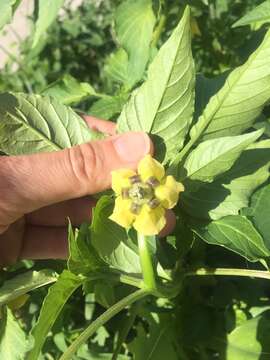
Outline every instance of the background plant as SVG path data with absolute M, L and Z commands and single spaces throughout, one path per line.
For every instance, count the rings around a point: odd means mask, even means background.
M 269 355 L 269 286 L 267 281 L 214 276 L 194 277 L 194 272 L 201 275 L 215 272 L 199 268 L 219 268 L 219 274 L 268 277 L 269 241 L 268 223 L 264 221 L 269 214 L 269 124 L 266 104 L 269 100 L 269 39 L 268 35 L 249 63 L 231 73 L 228 82 L 224 82 L 230 71 L 246 61 L 249 54 L 257 48 L 267 30 L 267 25 L 262 25 L 259 17 L 252 20 L 252 28 L 231 28 L 232 24 L 257 4 L 253 1 L 190 1 L 192 13 L 193 52 L 198 73 L 196 79 L 195 117 L 191 112 L 185 113 L 186 125 L 180 130 L 176 122 L 177 142 L 169 143 L 170 136 L 159 124 L 155 112 L 142 123 L 146 130 L 156 135 L 157 154 L 185 184 L 187 190 L 177 209 L 178 220 L 175 232 L 165 240 L 158 240 L 156 252 L 164 276 L 176 275 L 179 285 L 183 275 L 182 269 L 187 269 L 181 292 L 173 299 L 149 297 L 134 304 L 102 327 L 76 354 L 77 358 L 87 359 L 110 358 L 128 359 L 131 355 L 136 359 L 154 358 L 189 359 L 266 359 Z M 1 75 L 2 90 L 49 94 L 56 98 L 58 109 L 64 103 L 108 119 L 116 119 L 132 90 L 143 82 L 148 64 L 154 60 L 151 79 L 155 83 L 160 64 L 156 57 L 157 49 L 169 36 L 183 14 L 184 5 L 177 2 L 153 2 L 153 9 L 145 13 L 146 1 L 137 1 L 135 7 L 129 2 L 112 3 L 116 12 L 111 13 L 110 2 L 103 2 L 98 5 L 87 1 L 75 14 L 67 11 L 65 20 L 50 27 L 42 45 L 32 49 L 33 38 L 22 43 L 22 57 L 17 73 L 11 73 L 12 58 Z M 101 198 L 90 230 L 87 224 L 75 232 L 70 229 L 71 256 L 68 263 L 69 271 L 64 271 L 50 291 L 44 304 L 40 319 L 44 327 L 37 326 L 32 333 L 35 338 L 41 338 L 50 330 L 42 355 L 44 359 L 57 358 L 88 324 L 107 308 L 131 292 L 133 283 L 120 270 L 128 273 L 138 269 L 138 256 L 131 243 L 134 237 L 107 220 L 112 205 L 110 199 Z M 24 262 L 2 272 L 2 303 L 9 302 L 33 288 L 56 281 L 58 274 L 67 266 L 60 262 Z M 24 306 L 15 312 L 21 327 L 16 323 L 10 309 L 3 308 L 2 334 L 0 351 L 6 359 L 6 343 L 14 336 L 21 339 L 11 359 L 17 359 L 32 346 L 31 337 L 26 342 L 26 336 L 36 321 L 40 305 L 46 293 L 46 288 L 33 291 Z M 192 89 L 194 85 L 193 63 L 188 42 L 184 41 L 185 51 L 177 49 L 179 39 L 188 39 L 189 32 L 178 26 L 178 33 L 169 40 L 166 48 L 187 66 L 176 70 L 183 80 L 179 82 L 175 77 L 177 90 L 170 95 L 172 100 L 181 93 L 184 80 L 191 97 L 179 97 L 177 109 L 192 108 Z M 151 26 L 142 29 L 146 32 L 145 41 L 134 49 L 120 31 L 127 28 L 121 25 L 131 7 L 133 12 L 142 10 L 144 15 L 135 19 L 143 22 L 146 16 Z M 120 131 L 141 126 L 132 112 L 132 102 L 128 102 L 126 115 L 121 115 L 118 120 Z M 12 124 L 9 117 L 4 115 L 0 129 L 1 151 L 11 154 L 15 151 L 4 139 Z M 104 241 L 109 233 L 115 240 L 112 250 L 114 261 L 108 254 L 108 243 Z M 130 98 L 139 100 L 147 87 L 154 91 L 148 77 L 148 83 Z M 62 313 L 51 330 L 52 321 L 45 321 L 50 313 L 53 320 L 58 313 L 51 314 L 51 308 Z M 96 270 L 106 263 L 103 279 L 95 283 Z M 0 103 L 4 112 L 6 102 L 14 95 L 1 95 Z M 30 95 L 15 95 L 21 109 L 26 110 L 23 98 Z M 227 125 L 231 119 L 243 124 L 233 128 Z M 135 62 L 138 66 L 136 76 L 128 70 Z M 39 349 L 36 344 L 30 355 L 35 359 Z M 84 139 L 73 138 L 74 144 L 96 134 L 86 134 Z M 178 116 L 169 114 L 168 121 L 177 122 Z M 117 271 L 106 273 L 107 265 Z M 252 98 L 246 95 L 252 85 Z M 89 253 L 86 262 L 81 251 Z M 71 301 L 62 306 L 72 292 Z M 36 272 L 27 274 L 25 267 Z M 219 90 L 219 95 L 207 100 Z M 79 288 L 83 284 L 85 297 Z M 191 124 L 195 125 L 187 137 Z M 16 153 L 25 151 L 22 146 Z M 76 114 L 70 113 L 76 122 Z M 254 128 L 263 130 L 255 133 Z M 164 85 L 160 79 L 160 89 Z M 44 268 L 52 269 L 44 273 Z

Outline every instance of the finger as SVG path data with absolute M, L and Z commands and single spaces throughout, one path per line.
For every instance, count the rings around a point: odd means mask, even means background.
M 110 135 L 115 135 L 116 133 L 116 124 L 110 121 L 98 119 L 94 117 L 87 115 L 81 115 L 91 129 L 98 131 L 103 132 Z
M 45 207 L 26 215 L 27 224 L 35 225 L 50 226 L 63 226 L 67 225 L 69 218 L 73 226 L 78 226 L 84 222 L 90 222 L 92 215 L 92 210 L 96 203 L 94 199 L 88 196 L 83 198 L 71 200 L 66 201 Z
M 159 235 L 159 237 L 164 237 L 171 233 L 173 230 L 175 226 L 176 222 L 176 218 L 174 212 L 171 210 L 167 210 L 166 213 L 166 224 L 164 228 L 162 230 Z
M 53 227 L 31 226 L 27 226 L 24 237 L 23 246 L 19 255 L 20 259 L 66 259 L 68 255 L 67 227 Z
M 147 154 L 152 152 L 152 145 L 149 137 L 145 134 L 141 132 L 131 132 L 105 139 L 91 142 L 60 151 L 23 156 L 18 156 L 8 157 L 4 156 L 0 157 L 0 183 L 1 203 L 0 205 L 1 225 L 6 225 L 13 222 L 22 215 L 51 204 L 75 198 L 79 198 L 84 196 L 102 191 L 110 187 L 111 179 L 111 171 L 120 168 L 132 168 L 136 169 L 139 160 Z

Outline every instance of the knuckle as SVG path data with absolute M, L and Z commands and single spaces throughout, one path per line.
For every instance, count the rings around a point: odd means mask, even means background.
M 103 161 L 104 160 L 101 152 L 98 152 L 95 146 L 91 143 L 88 143 L 81 145 L 68 149 L 70 167 L 72 171 L 74 177 L 78 183 L 82 184 L 84 188 L 84 192 L 88 192 L 89 188 L 93 188 L 93 191 L 96 183 L 98 179 L 98 175 L 101 173 L 102 169 L 101 169 Z

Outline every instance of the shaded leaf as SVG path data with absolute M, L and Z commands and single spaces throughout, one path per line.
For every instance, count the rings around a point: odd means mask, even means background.
M 126 230 L 107 218 L 112 214 L 114 202 L 110 196 L 104 196 L 99 199 L 94 211 L 91 229 L 92 243 L 99 255 L 107 264 L 116 269 L 130 273 L 140 273 L 141 270 L 139 257 L 134 248 L 130 247 Z
M 12 313 L 8 308 L 4 310 L 4 315 L 2 320 L 1 318 L 0 333 L 0 358 L 4 360 L 24 360 L 26 352 L 30 350 L 32 343 L 26 338 L 26 334 L 24 332 L 21 328 L 18 322 Z
M 82 119 L 70 108 L 59 103 L 54 99 L 37 95 L 15 94 L 5 93 L 0 95 L 0 149 L 9 155 L 31 154 L 32 153 L 52 151 L 63 149 L 78 144 L 93 140 L 99 136 L 96 132 L 90 130 Z
M 174 156 L 183 145 L 187 131 L 191 122 L 194 108 L 194 97 L 195 75 L 190 43 L 190 12 L 188 7 L 184 13 L 183 17 L 179 24 L 172 34 L 168 41 L 162 46 L 149 68 L 147 79 L 142 86 L 133 92 L 129 101 L 125 106 L 118 120 L 118 131 L 123 132 L 132 130 L 135 131 L 144 131 L 152 134 L 155 144 L 155 155 L 159 160 L 164 158 L 166 153 L 166 161 Z
M 19 5 L 21 1 L 22 0 L 0 0 L 0 10 L 1 8 L 0 17 L 0 30 L 8 23 L 10 22 L 15 11 Z
M 61 103 L 67 105 L 74 103 L 79 102 L 91 96 L 98 96 L 94 89 L 90 84 L 82 82 L 77 81 L 75 78 L 68 74 L 65 74 L 62 78 L 50 84 L 47 88 L 42 91 L 42 95 L 50 96 L 56 99 Z
M 127 95 L 123 95 L 119 96 L 106 96 L 96 101 L 91 107 L 88 112 L 89 114 L 98 118 L 100 118 L 110 120 L 121 112 L 122 108 L 125 103 L 127 99 Z
M 33 271 L 29 271 L 25 273 L 17 275 L 10 280 L 6 280 L 0 288 L 0 306 L 7 303 L 28 292 L 35 289 L 48 284 L 55 282 L 57 279 L 57 275 L 54 271 L 45 269 L 47 270 Z
M 34 48 L 38 43 L 43 35 L 46 34 L 46 31 L 56 18 L 59 10 L 62 6 L 63 5 L 65 0 L 49 0 L 45 1 L 41 0 L 38 0 L 38 16 L 37 21 L 35 25 L 35 29 L 32 47 Z
M 48 293 L 43 302 L 39 317 L 37 322 L 34 326 L 31 332 L 35 340 L 34 346 L 28 354 L 25 360 L 37 360 L 40 352 L 45 342 L 47 336 L 49 332 L 59 315 L 62 309 L 69 298 L 76 289 L 81 285 L 83 280 L 75 275 L 68 271 L 64 270 L 54 285 L 50 287 Z
M 267 249 L 261 236 L 252 224 L 246 217 L 238 215 L 227 216 L 221 219 L 214 221 L 207 225 L 202 227 L 196 226 L 193 227 L 194 231 L 205 241 L 210 244 L 222 246 L 237 253 L 252 262 L 258 261 L 262 259 L 270 256 L 270 250 Z
M 268 360 L 270 356 L 270 344 L 269 340 L 270 326 L 270 311 L 266 311 L 254 318 L 246 321 L 240 326 L 236 327 L 228 336 L 227 354 L 226 359 L 229 360 Z

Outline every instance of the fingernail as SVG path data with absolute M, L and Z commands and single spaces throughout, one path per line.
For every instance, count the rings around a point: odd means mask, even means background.
M 134 162 L 138 161 L 143 157 L 149 153 L 151 153 L 152 146 L 151 141 L 147 134 L 140 132 L 130 132 L 116 137 L 114 141 L 114 146 L 116 151 L 120 158 L 124 161 Z

